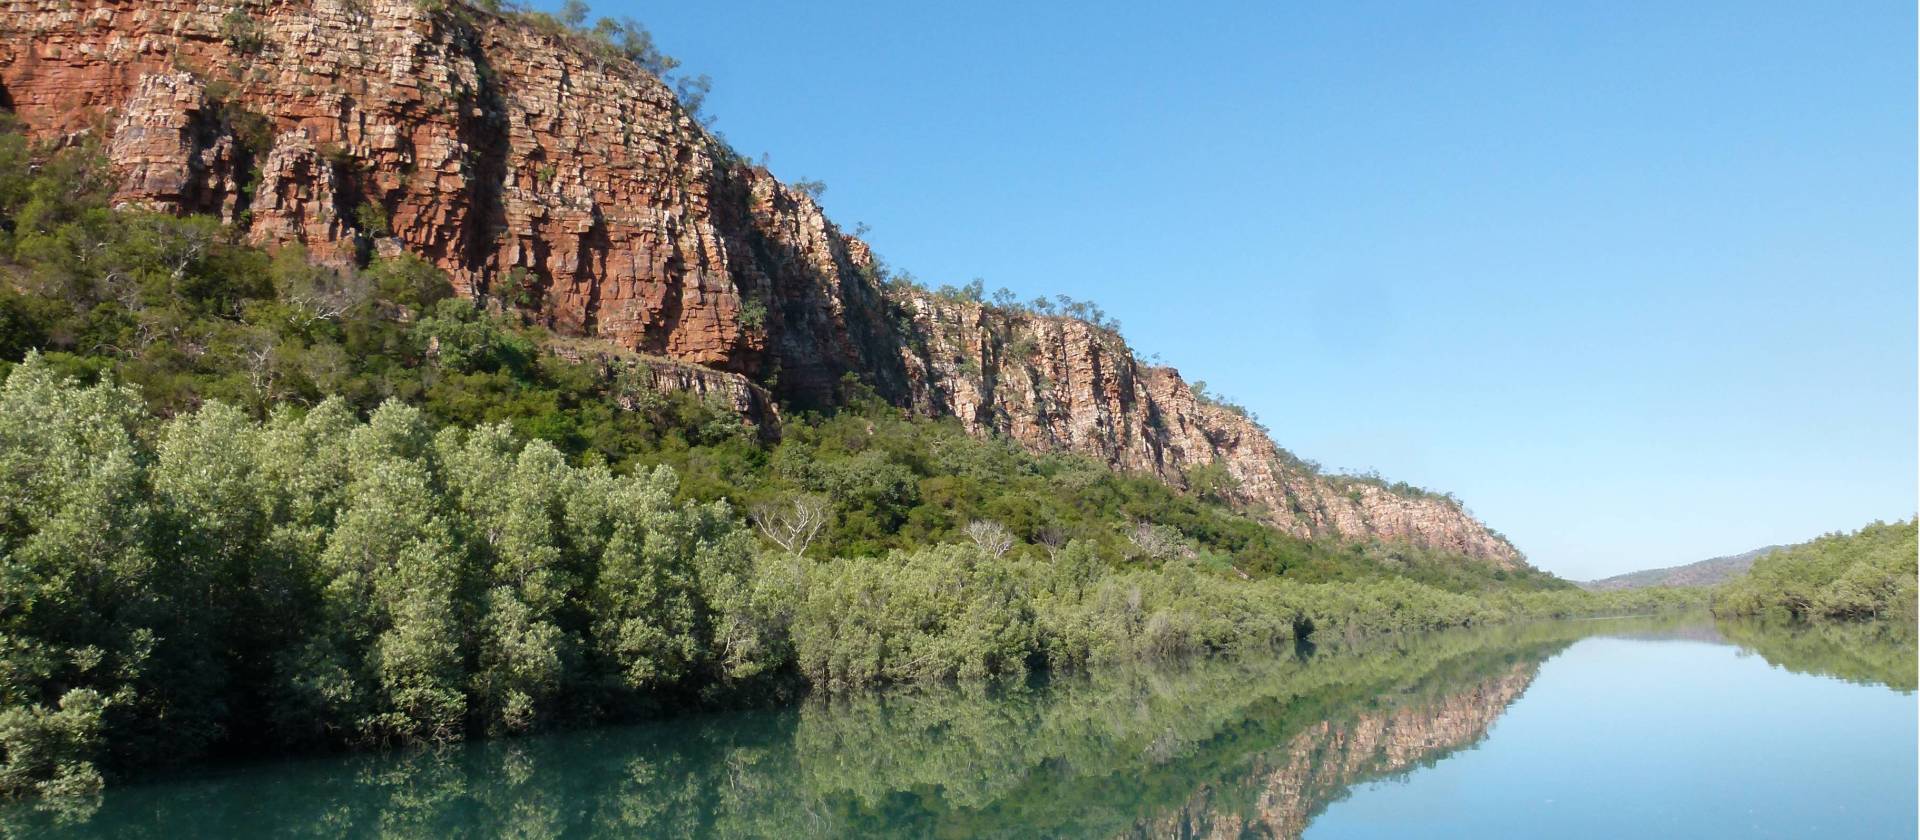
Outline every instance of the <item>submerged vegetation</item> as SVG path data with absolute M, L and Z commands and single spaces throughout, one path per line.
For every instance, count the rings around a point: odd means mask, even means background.
M 1775 615 L 1800 620 L 1888 619 L 1911 626 L 1920 612 L 1916 607 L 1917 563 L 1916 520 L 1888 524 L 1877 522 L 1851 534 L 1829 534 L 1810 542 L 1785 548 L 1758 559 L 1746 575 L 1727 582 L 1714 593 L 1712 608 L 1715 614 L 1725 616 Z

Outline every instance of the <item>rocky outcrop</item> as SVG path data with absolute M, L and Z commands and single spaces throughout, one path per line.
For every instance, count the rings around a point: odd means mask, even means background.
M 1118 334 L 1083 320 L 920 293 L 907 298 L 912 323 L 906 348 L 912 406 L 923 413 L 954 416 L 978 434 L 1004 434 L 1036 450 L 1081 452 L 1118 468 L 1153 474 L 1172 484 L 1210 490 L 1254 511 L 1278 527 L 1300 536 L 1371 537 L 1408 542 L 1485 559 L 1506 570 L 1523 563 L 1517 551 L 1447 497 L 1410 490 L 1394 490 L 1371 480 L 1326 475 L 1277 446 L 1264 428 L 1241 410 L 1202 397 L 1172 368 L 1141 363 Z
M 608 344 L 589 340 L 563 340 L 552 343 L 548 349 L 555 355 L 573 362 L 587 364 L 609 388 L 624 410 L 636 410 L 647 394 L 667 391 L 687 393 L 729 408 L 767 436 L 776 435 L 780 418 L 777 403 L 767 390 L 742 375 L 659 357 L 649 357 Z
M 837 398 L 842 375 L 853 372 L 896 392 L 902 387 L 878 291 L 855 263 L 864 246 L 840 234 L 809 197 L 737 158 L 686 112 L 661 80 L 573 35 L 545 33 L 517 21 L 461 6 L 435 11 L 413 0 L 203 0 L 5 0 L 0 6 L 0 97 L 38 138 L 55 141 L 105 132 L 123 203 L 220 215 L 263 243 L 299 242 L 322 260 L 362 259 L 383 236 L 439 265 L 463 292 L 509 301 L 560 332 L 597 336 L 630 349 L 778 382 L 782 398 L 819 405 Z
M 107 143 L 106 157 L 121 164 L 123 196 L 162 210 L 187 206 L 205 208 L 231 219 L 239 193 L 233 138 L 212 122 L 203 84 L 188 73 L 156 73 L 143 76 L 123 109 Z
M 594 338 L 626 351 L 738 376 L 709 379 L 680 372 L 689 387 L 725 388 L 736 402 L 820 406 L 843 399 L 848 375 L 888 399 L 931 415 L 953 414 L 978 433 L 1003 433 L 1037 449 L 1065 449 L 1182 484 L 1201 478 L 1293 534 L 1401 540 L 1515 566 L 1519 553 L 1448 500 L 1319 476 L 1282 451 L 1249 419 L 1198 398 L 1174 370 L 1140 364 L 1117 336 L 1084 321 L 1015 313 L 887 285 L 865 243 L 840 231 L 809 196 L 742 160 L 686 111 L 663 81 L 586 39 L 440 0 L 0 0 L 0 98 L 39 140 L 64 143 L 97 136 L 120 180 L 119 200 L 129 205 L 218 215 L 264 244 L 300 243 L 317 259 L 344 263 L 403 248 L 435 263 L 467 294 L 521 311 L 562 334 Z

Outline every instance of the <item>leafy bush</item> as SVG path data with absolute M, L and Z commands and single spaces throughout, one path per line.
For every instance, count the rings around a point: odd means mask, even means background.
M 792 625 L 793 646 L 800 671 L 814 684 L 830 689 L 877 683 L 953 677 L 980 677 L 1024 672 L 1033 644 L 1032 618 L 1021 588 L 1017 565 L 994 561 L 972 546 L 948 545 L 874 558 L 840 558 L 808 569 L 804 596 Z
M 1772 553 L 1756 561 L 1748 573 L 1721 586 L 1713 597 L 1713 612 L 1724 616 L 1781 613 L 1796 619 L 1867 619 L 1888 618 L 1911 624 L 1920 610 L 1916 608 L 1916 576 L 1920 571 L 1916 563 L 1916 520 L 1888 524 L 1876 522 L 1850 534 L 1832 534 Z
M 768 670 L 749 610 L 753 543 L 728 505 L 676 501 L 677 477 L 665 467 L 618 477 L 603 466 L 575 467 L 544 441 L 524 442 L 503 425 L 435 432 L 421 411 L 391 400 L 362 422 L 338 399 L 304 411 L 282 407 L 263 423 L 217 401 L 167 420 L 153 417 L 130 388 L 65 381 L 37 354 L 13 370 L 0 394 L 0 573 L 9 583 L 0 605 L 0 733 L 9 794 L 44 785 L 76 786 L 89 766 L 136 767 L 198 754 L 227 741 L 354 744 L 453 740 L 479 732 L 511 732 L 647 706 L 667 691 L 695 691 Z
M 356 226 L 362 234 L 372 237 L 383 237 L 391 234 L 389 218 L 384 208 L 377 204 L 367 202 L 359 205 L 355 210 L 354 217 Z
M 219 29 L 220 37 L 238 52 L 245 54 L 257 53 L 265 47 L 265 40 L 258 23 L 244 9 L 234 9 L 221 19 Z

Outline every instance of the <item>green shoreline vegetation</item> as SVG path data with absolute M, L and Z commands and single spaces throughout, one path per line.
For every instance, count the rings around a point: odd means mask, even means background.
M 1875 522 L 1853 533 L 1825 535 L 1809 542 L 1785 548 L 1758 559 L 1746 575 L 1726 582 L 1713 593 L 1712 611 L 1719 616 L 1768 616 L 1796 621 L 1861 620 L 1881 619 L 1911 627 L 1919 614 L 1920 541 L 1916 541 L 1916 519 L 1893 523 Z
M 520 440 L 504 425 L 434 430 L 420 410 L 392 400 L 361 421 L 340 399 L 303 411 L 284 406 L 263 423 L 220 401 L 162 421 L 126 385 L 74 385 L 37 354 L 13 370 L 0 394 L 0 574 L 4 574 L 1 736 L 11 794 L 83 791 L 99 786 L 101 766 L 123 772 L 244 746 L 272 751 L 444 741 L 608 720 L 745 693 L 779 692 L 795 677 L 827 690 L 894 682 L 1019 675 L 1038 665 L 1061 667 L 1273 646 L 1301 635 L 1373 634 L 1685 603 L 1685 596 L 1659 591 L 1604 598 L 1573 590 L 1454 592 L 1390 576 L 1299 584 L 1282 576 L 1245 580 L 1180 555 L 1103 557 L 1095 540 L 1071 539 L 1052 557 L 985 539 L 820 559 L 765 546 L 728 503 L 679 500 L 678 476 L 666 465 L 619 475 L 604 465 L 571 466 L 551 443 Z
M 113 209 L 96 153 L 83 143 L 49 153 L 0 131 L 0 565 L 0 798 L 96 792 L 104 781 L 199 758 L 450 741 L 628 719 L 683 707 L 904 682 L 1016 676 L 1033 670 L 1260 648 L 1295 640 L 1466 626 L 1525 618 L 1643 611 L 1702 603 L 1698 592 L 1648 591 L 1593 595 L 1535 570 L 1495 571 L 1485 563 L 1397 544 L 1297 539 L 1209 499 L 1072 456 L 1037 455 L 863 398 L 832 413 L 790 416 L 775 441 L 724 407 L 649 387 L 640 370 L 564 360 L 508 302 L 458 299 L 441 273 L 406 255 L 344 270 L 313 265 L 300 249 L 247 247 L 216 220 Z

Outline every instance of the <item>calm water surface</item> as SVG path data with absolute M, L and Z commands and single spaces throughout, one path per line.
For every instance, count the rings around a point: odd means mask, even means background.
M 112 790 L 100 800 L 61 811 L 22 805 L 0 812 L 0 835 L 171 838 L 216 836 L 1237 837 L 1915 837 L 1916 714 L 1914 634 L 1864 626 L 1802 630 L 1684 621 L 1623 620 L 1545 624 L 1098 674 L 1016 686 L 906 691 L 802 703 L 795 708 L 707 715 L 653 724 L 393 755 L 341 757 L 218 768 Z

